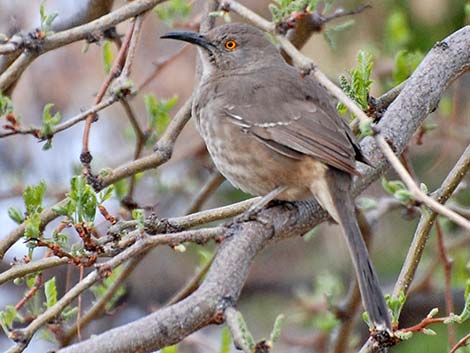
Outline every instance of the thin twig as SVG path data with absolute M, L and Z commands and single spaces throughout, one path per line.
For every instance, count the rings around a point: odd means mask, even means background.
M 453 353 L 457 352 L 458 349 L 467 345 L 469 340 L 470 340 L 470 333 L 466 335 L 461 339 L 459 340 L 455 346 L 453 346 L 449 353 Z
M 98 93 L 95 99 L 94 104 L 100 103 L 113 80 L 119 75 L 124 64 L 131 38 L 134 32 L 135 24 L 135 20 L 128 31 L 117 56 L 105 80 L 102 84 Z M 82 149 L 80 157 L 84 170 L 85 175 L 90 175 L 90 168 L 91 156 L 89 150 L 89 136 L 92 124 L 94 120 L 94 114 L 87 115 L 82 141 Z
M 144 133 L 141 128 L 138 121 L 132 108 L 127 100 L 122 100 L 121 104 L 130 122 L 136 136 L 135 147 L 133 159 L 136 160 L 140 157 L 143 149 L 147 141 L 149 135 Z M 136 179 L 135 173 L 134 175 L 130 176 L 128 183 L 128 188 L 127 193 L 123 200 L 126 200 L 126 204 L 131 203 L 135 187 Z
M 419 222 L 402 268 L 393 291 L 393 297 L 398 298 L 402 292 L 406 295 L 413 279 L 418 265 L 419 264 L 430 232 L 437 216 L 435 211 L 430 213 L 424 213 L 421 217 Z M 448 175 L 445 179 L 435 195 L 436 200 L 443 203 L 447 201 L 470 168 L 470 146 L 468 146 Z
M 140 91 L 144 88 L 154 79 L 155 79 L 165 67 L 183 54 L 191 48 L 192 48 L 192 46 L 188 44 L 186 44 L 174 54 L 155 63 L 154 67 L 154 71 L 139 85 L 138 86 L 138 91 Z
M 404 182 L 415 199 L 424 203 L 434 211 L 448 218 L 452 221 L 464 228 L 470 231 L 470 222 L 463 217 L 444 206 L 434 199 L 423 192 L 416 184 L 413 179 L 408 173 L 403 165 L 395 155 L 383 136 L 376 134 L 375 137 L 377 144 L 381 149 L 385 156 Z M 470 144 L 469 146 L 466 148 L 470 148 Z
M 210 260 L 206 262 L 202 268 L 189 280 L 183 288 L 177 292 L 174 296 L 170 298 L 166 304 L 168 306 L 176 303 L 182 300 L 187 297 L 192 293 L 198 288 L 200 283 L 204 277 L 207 273 L 214 259 L 213 255 Z
M 143 21 L 147 12 L 145 12 L 134 19 L 133 33 L 132 33 L 126 57 L 125 62 L 121 75 L 126 78 L 130 76 L 132 64 L 133 64 L 137 47 L 138 42 L 142 28 Z
M 241 350 L 245 353 L 250 353 L 252 352 L 250 348 L 247 344 L 243 336 L 243 333 L 240 328 L 239 317 L 240 313 L 232 307 L 227 307 L 224 311 L 224 316 L 225 322 L 229 329 L 234 342 L 235 347 L 240 350 Z
M 93 320 L 102 315 L 107 305 L 113 297 L 117 290 L 121 287 L 123 283 L 133 271 L 142 258 L 144 257 L 146 253 L 144 253 L 139 256 L 133 257 L 123 266 L 122 270 L 112 283 L 87 312 L 83 315 L 79 321 L 74 323 L 71 327 L 66 330 L 63 335 L 59 338 L 62 346 L 68 345 L 73 338 L 78 332 L 78 327 L 84 328 Z
M 104 31 L 130 18 L 138 15 L 151 9 L 158 4 L 167 0 L 134 0 L 134 1 L 92 21 L 76 27 L 49 35 L 39 41 L 33 41 L 31 50 L 23 51 L 19 58 L 4 71 L 0 76 L 0 91 L 5 92 L 10 89 L 10 86 L 14 84 L 31 62 L 40 55 L 57 48 L 67 45 L 71 43 L 89 38 L 90 33 L 95 33 Z
M 15 305 L 15 309 L 18 311 L 34 296 L 43 284 L 43 277 L 42 273 L 39 273 L 36 277 L 34 284 L 21 300 Z
M 34 333 L 38 330 L 45 324 L 62 312 L 64 308 L 105 275 L 114 268 L 131 258 L 138 256 L 156 246 L 161 245 L 175 245 L 187 242 L 194 242 L 201 244 L 210 240 L 223 234 L 226 228 L 220 227 L 194 230 L 170 234 L 162 234 L 144 238 L 140 240 L 126 250 L 104 263 L 99 265 L 99 268 L 90 273 L 72 288 L 55 304 L 37 317 L 25 328 L 12 331 L 10 336 L 17 344 L 7 352 L 20 352 L 24 350 Z
M 207 181 L 199 191 L 192 201 L 185 214 L 190 214 L 199 211 L 200 209 L 207 200 L 224 181 L 226 179 L 217 171 L 211 175 Z
M 23 264 L 14 265 L 9 269 L 1 273 L 0 274 L 0 285 L 6 282 L 16 278 L 22 277 L 28 274 L 41 271 L 50 268 L 66 264 L 70 261 L 66 258 L 60 258 L 56 256 L 51 256 L 53 257 L 48 257 Z
M 451 282 L 452 268 L 453 263 L 452 259 L 448 256 L 446 247 L 444 243 L 444 237 L 442 228 L 438 219 L 436 222 L 437 237 L 438 249 L 439 257 L 442 263 L 444 269 L 445 283 L 445 294 L 446 310 L 446 314 L 449 315 L 454 312 L 454 305 L 452 293 L 452 286 Z M 448 340 L 449 346 L 453 346 L 455 344 L 456 336 L 455 329 L 455 325 L 450 322 L 447 326 L 448 336 Z
M 88 115 L 93 115 L 102 110 L 108 107 L 114 103 L 119 99 L 116 95 L 112 95 L 105 100 L 93 106 L 87 110 L 79 114 L 60 124 L 56 125 L 52 131 L 51 136 L 47 136 L 46 138 L 52 137 L 54 135 L 69 128 L 86 119 Z M 29 134 L 34 135 L 41 129 L 38 127 L 29 127 L 31 128 L 26 128 L 9 131 L 4 133 L 0 133 L 0 138 L 1 138 L 18 134 Z

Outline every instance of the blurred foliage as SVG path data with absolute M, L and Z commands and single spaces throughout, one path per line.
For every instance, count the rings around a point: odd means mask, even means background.
M 161 353 L 178 353 L 178 349 L 177 345 L 173 345 L 173 346 L 166 347 L 161 350 Z
M 339 80 L 342 90 L 364 110 L 367 110 L 368 106 L 368 100 L 370 88 L 372 83 L 371 76 L 373 65 L 372 54 L 361 49 L 357 55 L 357 67 L 352 69 L 348 72 L 349 78 L 345 75 L 340 75 Z M 342 103 L 338 103 L 338 111 L 344 115 L 347 111 L 347 107 Z
M 340 78 L 342 89 L 364 109 L 368 109 L 368 97 L 372 82 L 372 52 L 378 69 L 381 64 L 391 62 L 385 74 L 380 73 L 380 82 L 386 90 L 408 78 L 422 60 L 423 56 L 436 42 L 470 21 L 470 3 L 459 0 L 449 0 L 446 4 L 446 12 L 435 21 L 425 22 L 412 8 L 412 2 L 404 0 L 379 2 L 385 17 L 378 19 L 375 32 L 371 25 L 372 36 L 381 37 L 376 42 L 365 45 L 367 50 L 358 51 L 356 67 Z M 96 194 L 83 177 L 73 177 L 65 206 L 54 209 L 64 215 L 63 222 L 82 222 L 94 224 L 97 206 L 114 196 L 119 200 L 126 196 L 128 185 L 125 179 Z M 23 194 L 24 209 L 10 207 L 7 214 L 17 223 L 25 222 L 27 239 L 42 237 L 65 249 L 73 248 L 78 254 L 84 250 L 81 242 L 70 246 L 68 235 L 55 230 L 49 235 L 43 235 L 39 214 L 42 210 L 47 184 L 41 181 L 38 185 L 26 187 Z M 38 315 L 57 301 L 59 278 L 52 277 L 20 313 L 11 304 L 0 313 L 0 323 L 7 334 L 16 322 L 22 322 L 27 315 Z M 402 264 L 405 248 L 413 231 L 416 220 L 407 224 L 397 212 L 387 217 L 387 222 L 392 224 L 392 232 L 397 238 L 385 240 L 395 245 L 404 239 L 402 248 L 395 248 L 384 256 L 378 256 L 376 263 L 382 264 L 382 270 L 395 276 Z M 147 132 L 152 134 L 148 141 L 149 145 L 153 144 L 161 135 L 169 124 L 171 111 L 178 101 L 176 96 L 167 100 L 160 100 L 148 94 L 144 99 L 147 116 Z M 327 307 L 335 306 L 344 295 L 341 279 L 330 275 L 317 275 L 312 290 L 303 292 L 298 298 L 310 304 L 327 301 Z M 333 10 L 333 1 L 305 0 L 276 0 L 269 6 L 275 22 L 285 21 L 293 12 L 319 10 L 324 16 Z M 401 344 L 393 350 L 402 353 L 421 351 L 448 351 L 445 325 L 434 325 L 429 333 L 437 333 L 436 337 L 415 334 L 412 340 Z M 159 18 L 169 25 L 176 25 L 180 21 L 189 21 L 191 3 L 183 0 L 172 0 L 156 7 L 155 12 Z M 468 246 L 452 252 L 453 266 L 452 285 L 455 290 L 462 289 L 469 278 Z M 329 332 L 337 326 L 338 321 L 332 312 L 326 311 L 312 315 L 304 309 L 302 322 L 306 327 Z M 354 20 L 349 20 L 337 25 L 329 24 L 324 28 L 323 34 L 328 43 L 333 46 L 342 39 L 350 41 L 350 29 Z M 47 140 L 44 148 L 50 148 L 52 131 L 60 121 L 60 113 L 51 114 L 53 103 L 44 106 L 40 136 Z M 272 319 L 270 314 L 286 303 L 284 297 L 274 304 L 270 300 L 271 293 L 263 293 L 263 299 L 246 315 Z M 402 182 L 383 180 L 384 190 L 405 205 L 414 200 Z M 428 150 L 421 150 L 420 158 L 413 161 L 419 175 L 431 167 L 435 160 L 434 155 Z M 223 203 L 251 197 L 231 187 L 226 187 L 217 195 Z M 117 269 L 101 283 L 92 288 L 96 299 L 102 296 L 114 282 L 121 269 Z M 40 8 L 41 30 L 47 35 L 57 14 L 47 14 L 43 1 Z M 106 73 L 111 69 L 113 60 L 112 46 L 110 42 L 103 42 L 101 56 Z M 199 255 L 198 272 L 211 258 L 214 252 L 211 244 L 209 248 L 193 247 Z M 225 326 L 220 335 L 220 353 L 228 353 L 231 348 L 230 333 Z M 25 291 L 32 289 L 40 273 L 35 273 L 15 280 L 15 284 L 25 286 Z M 0 117 L 13 113 L 13 104 L 10 98 L 0 94 Z M 452 99 L 444 97 L 439 106 L 439 115 L 451 116 L 454 111 Z M 456 237 L 458 228 L 446 219 L 438 217 L 448 238 Z M 470 296 L 466 287 L 465 306 L 461 314 L 451 319 L 463 321 L 470 317 Z M 443 269 L 439 268 L 433 278 L 433 287 L 441 293 L 444 281 Z M 389 304 L 396 322 L 405 298 L 401 296 Z M 358 200 L 362 209 L 369 210 L 378 206 L 375 197 L 365 197 Z M 131 212 L 140 230 L 144 230 L 144 212 L 140 208 Z M 282 319 L 277 317 L 269 339 L 274 342 L 279 335 Z M 468 190 L 456 196 L 454 201 L 469 206 L 470 197 Z M 358 43 L 357 37 L 352 45 L 336 45 L 337 55 L 348 55 L 348 49 Z M 59 318 L 65 320 L 72 318 L 77 312 L 77 307 L 68 307 Z M 426 174 L 426 182 L 431 179 L 430 185 L 438 183 L 443 172 Z M 121 287 L 106 307 L 108 311 L 125 292 Z M 421 266 L 426 268 L 434 259 L 434 251 L 429 251 Z M 459 337 L 468 334 L 468 323 L 456 326 Z M 176 345 L 162 349 L 162 353 L 176 353 L 180 350 Z M 422 129 L 429 131 L 438 125 L 426 122 Z M 345 2 L 335 1 L 334 6 L 358 4 L 353 1 Z M 26 243 L 30 248 L 29 257 L 36 244 L 31 241 Z M 254 345 L 254 338 L 248 331 L 247 338 Z M 435 246 L 432 239 L 436 237 L 432 233 L 429 248 Z M 119 88 L 124 90 L 132 84 L 129 80 L 126 85 Z M 157 189 L 161 195 L 169 190 Z M 356 17 L 361 21 L 369 15 Z M 422 184 L 423 191 L 428 192 L 427 186 Z M 220 12 L 224 17 L 228 16 L 228 12 Z M 184 245 L 174 250 L 184 250 Z M 339 106 L 343 114 L 346 108 Z M 158 179 L 151 185 L 159 185 Z M 316 229 L 305 239 L 316 233 Z M 291 319 L 291 311 L 286 316 Z
M 144 96 L 144 101 L 147 113 L 148 119 L 148 129 L 146 129 L 152 133 L 148 138 L 147 143 L 149 145 L 153 145 L 158 137 L 164 132 L 169 123 L 171 118 L 170 113 L 171 109 L 177 104 L 178 100 L 178 96 L 175 96 L 169 99 L 165 100 L 157 100 L 154 96 L 149 94 Z
M 110 74 L 109 73 L 113 64 L 113 59 L 112 44 L 109 40 L 105 40 L 102 45 L 102 54 L 103 60 L 104 70 L 106 74 Z
M 46 281 L 46 282 L 44 286 L 44 290 L 46 299 L 46 301 L 45 305 L 47 309 L 49 309 L 56 304 L 57 300 L 57 295 L 56 280 L 53 276 L 50 280 Z
M 155 12 L 160 20 L 164 21 L 168 25 L 172 25 L 173 21 L 178 20 L 187 20 L 189 15 L 191 11 L 191 3 L 185 0 L 171 0 L 166 3 L 162 4 L 155 7 Z
M 90 289 L 94 295 L 96 300 L 100 299 L 109 289 L 115 282 L 116 280 L 122 272 L 122 265 L 113 270 L 111 274 L 103 280 L 101 284 L 93 285 Z M 125 295 L 126 291 L 124 286 L 120 285 L 111 298 L 105 305 L 105 311 L 109 311 L 114 307 L 121 297 Z
M 392 297 L 389 295 L 386 296 L 386 302 L 390 310 L 391 314 L 392 324 L 394 324 L 398 325 L 399 321 L 399 317 L 403 307 L 407 299 L 403 291 L 401 291 L 397 298 Z
M 53 116 L 50 111 L 55 104 L 49 103 L 45 105 L 43 110 L 42 125 L 38 135 L 41 139 L 46 139 L 47 141 L 43 146 L 43 150 L 49 150 L 52 146 L 52 138 L 55 126 L 61 121 L 61 112 L 56 112 Z
M 220 353 L 230 353 L 231 349 L 231 341 L 232 343 L 231 335 L 230 331 L 227 326 L 224 326 L 221 331 L 221 346 L 219 352 Z
M 52 26 L 52 22 L 57 18 L 58 14 L 57 12 L 52 13 L 47 15 L 45 7 L 46 0 L 44 0 L 40 5 L 40 25 L 41 33 L 42 31 L 45 35 L 49 35 L 53 31 L 51 30 Z
M 13 323 L 18 319 L 17 312 L 14 306 L 10 305 L 7 305 L 4 311 L 0 311 L 0 324 L 6 335 L 9 336 L 9 333 L 13 326 Z
M 321 1 L 317 0 L 274 0 L 275 3 L 269 4 L 269 9 L 272 15 L 273 21 L 277 23 L 281 22 L 290 16 L 295 12 L 299 12 L 306 11 L 311 12 L 315 10 L 317 6 Z M 331 1 L 324 1 L 326 10 L 326 13 L 331 7 Z
M 3 116 L 13 113 L 13 104 L 11 100 L 8 96 L 4 96 L 0 91 L 0 117 Z
M 392 76 L 394 81 L 394 85 L 397 85 L 404 81 L 411 75 L 422 60 L 423 59 L 423 55 L 420 51 L 410 52 L 406 50 L 400 50 L 395 57 L 395 65 L 394 70 Z
M 96 193 L 90 184 L 88 184 L 83 176 L 75 176 L 71 178 L 70 191 L 67 195 L 67 200 L 65 206 L 59 206 L 54 208 L 54 211 L 61 215 L 66 216 L 71 219 L 73 223 L 90 222 L 94 221 L 98 204 L 98 199 Z

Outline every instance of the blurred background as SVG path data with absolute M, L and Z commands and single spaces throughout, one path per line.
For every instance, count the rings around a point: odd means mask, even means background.
M 327 344 L 326 336 L 336 326 L 332 315 L 326 312 L 327 302 L 338 303 L 347 290 L 351 276 L 350 258 L 337 226 L 324 224 L 305 236 L 286 240 L 271 247 L 258 256 L 242 294 L 238 306 L 256 339 L 268 337 L 276 316 L 283 313 L 286 317 L 280 341 L 272 352 L 322 352 Z M 464 8 L 469 2 L 461 0 L 439 0 L 381 1 L 369 0 L 371 7 L 360 14 L 339 19 L 327 24 L 324 34 L 315 34 L 303 49 L 333 81 L 356 65 L 356 55 L 360 49 L 369 51 L 374 57 L 372 96 L 379 96 L 400 81 L 435 43 L 470 22 Z M 25 126 L 40 126 L 44 105 L 54 103 L 53 111 L 61 112 L 63 122 L 90 107 L 106 75 L 103 56 L 104 43 L 90 44 L 78 42 L 41 56 L 29 67 L 18 82 L 12 96 L 15 112 Z M 48 186 L 45 204 L 50 205 L 61 199 L 68 190 L 70 178 L 79 171 L 83 127 L 83 122 L 55 136 L 51 149 L 45 151 L 33 136 L 14 136 L 0 139 L 0 238 L 16 227 L 7 212 L 9 207 L 23 208 L 22 192 L 25 186 L 44 180 Z M 173 115 L 192 92 L 195 74 L 195 49 L 185 50 L 153 75 L 156 67 L 181 49 L 182 43 L 159 40 L 160 35 L 173 28 L 196 28 L 203 0 L 195 1 L 189 14 L 175 21 L 162 21 L 154 11 L 146 17 L 131 76 L 136 88 L 147 82 L 130 103 L 142 127 L 148 126 L 148 115 L 144 102 L 144 95 L 152 95 L 159 101 L 178 97 L 178 102 L 169 114 Z M 83 331 L 83 338 L 136 319 L 162 306 L 202 266 L 213 251 L 213 246 L 192 246 L 183 254 L 167 248 L 154 249 L 141 263 L 125 284 L 125 292 L 113 310 Z M 411 141 L 407 154 L 418 178 L 434 190 L 442 181 L 470 141 L 470 76 L 468 72 L 450 86 L 438 109 L 429 117 L 419 137 Z M 157 170 L 145 172 L 135 187 L 134 202 L 161 217 L 183 215 L 192 199 L 214 172 L 201 139 L 190 121 L 179 138 L 172 160 Z M 399 207 L 387 213 L 375 223 L 372 256 L 386 293 L 391 292 L 417 224 L 416 214 Z M 115 104 L 99 113 L 99 120 L 92 125 L 90 147 L 93 157 L 92 168 L 95 173 L 104 168 L 112 168 L 133 159 L 135 136 L 121 104 Z M 417 277 L 428 276 L 421 289 L 409 298 L 400 325 L 405 326 L 418 322 L 434 307 L 439 306 L 444 314 L 444 278 L 441 264 L 431 267 L 437 255 L 436 237 L 433 232 Z M 41 1 L 35 0 L 0 0 L 0 33 L 28 32 L 39 26 Z M 219 352 L 221 327 L 208 327 L 190 336 L 180 344 L 179 352 Z M 469 278 L 470 242 L 449 254 L 454 260 L 453 283 L 457 312 L 462 304 L 465 281 Z M 412 340 L 399 345 L 393 352 L 445 351 L 448 345 L 446 327 L 436 326 L 437 336 L 416 335 Z M 49 0 L 44 4 L 48 13 L 58 12 L 57 24 L 86 6 L 87 0 Z M 204 208 L 216 207 L 249 198 L 225 182 L 205 204 Z M 8 283 L 0 286 L 0 310 L 22 298 L 25 288 Z M 56 274 L 61 294 L 67 282 L 75 283 L 79 270 L 62 268 L 45 272 L 46 278 Z M 37 334 L 26 352 L 43 352 L 57 346 L 46 334 Z M 120 205 L 127 183 L 121 183 L 121 191 L 105 205 L 112 214 L 129 215 Z M 0 264 L 0 271 L 7 269 L 10 262 L 26 253 L 25 245 L 18 241 Z M 271 18 L 267 1 L 240 1 L 266 18 Z M 441 219 L 447 241 L 470 235 L 460 233 L 458 228 Z M 379 201 L 387 196 L 378 181 L 363 196 Z M 335 0 L 332 5 L 350 10 L 362 5 L 362 1 Z M 470 208 L 470 191 L 463 188 L 454 202 Z M 367 333 L 365 324 L 359 321 L 356 342 L 360 342 Z M 6 350 L 11 344 L 2 332 L 0 336 L 0 351 Z M 126 33 L 128 22 L 117 26 L 118 34 Z M 85 308 L 93 299 L 93 294 L 83 295 Z M 468 330 L 468 326 L 458 328 L 459 337 Z M 354 20 L 348 28 L 341 30 L 341 24 Z M 152 144 L 147 144 L 144 154 L 152 153 Z M 114 8 L 124 5 L 126 1 L 115 1 Z M 117 49 L 111 44 L 111 52 L 116 55 Z M 103 233 L 107 226 L 101 218 Z M 399 179 L 391 173 L 387 179 Z M 233 14 L 232 21 L 241 20 Z

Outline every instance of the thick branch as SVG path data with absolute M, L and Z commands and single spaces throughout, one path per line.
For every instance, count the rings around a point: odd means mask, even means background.
M 61 353 L 69 353 L 92 351 L 107 353 L 116 352 L 129 352 L 137 350 L 148 352 L 177 342 L 192 332 L 210 323 L 223 308 L 232 304 L 236 301 L 246 278 L 250 266 L 257 253 L 270 243 L 305 232 L 327 218 L 316 202 L 297 202 L 294 207 L 279 206 L 262 211 L 259 216 L 264 222 L 252 221 L 233 227 L 229 231 L 232 236 L 225 240 L 218 252 L 204 282 L 192 295 L 174 305 L 167 307 L 139 320 L 103 333 L 80 343 L 60 350 Z M 470 66 L 470 25 L 453 34 L 431 50 L 411 78 L 401 93 L 388 109 L 379 125 L 380 131 L 394 147 L 397 152 L 403 151 L 413 133 L 438 103 L 444 90 L 453 79 Z M 364 177 L 356 182 L 354 192 L 358 194 L 379 177 L 387 169 L 388 164 L 372 138 L 367 138 L 362 141 L 361 146 L 375 167 L 364 169 Z M 262 224 L 272 224 L 272 228 Z

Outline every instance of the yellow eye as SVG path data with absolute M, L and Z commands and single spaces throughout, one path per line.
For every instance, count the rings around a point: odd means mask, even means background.
M 236 49 L 237 45 L 237 42 L 233 40 L 227 40 L 225 43 L 225 48 L 229 50 L 233 50 Z

